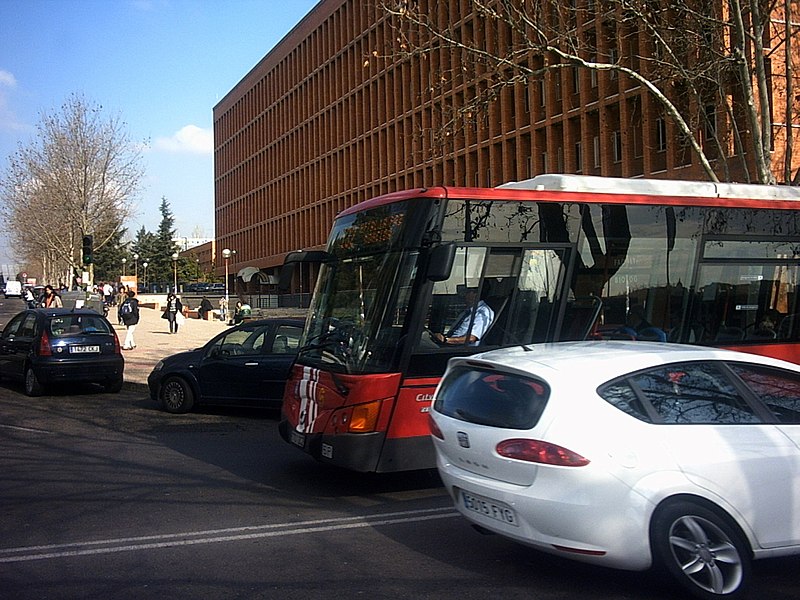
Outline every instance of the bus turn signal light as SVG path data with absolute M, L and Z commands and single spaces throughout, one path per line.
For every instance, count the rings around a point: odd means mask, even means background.
M 348 428 L 349 432 L 358 433 L 371 432 L 375 430 L 380 410 L 381 401 L 367 403 L 354 406 L 352 410 L 352 415 Z

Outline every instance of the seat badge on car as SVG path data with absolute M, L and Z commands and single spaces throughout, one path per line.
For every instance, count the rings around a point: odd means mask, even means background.
M 459 445 L 464 448 L 470 448 L 470 443 L 468 434 L 464 432 L 458 431 L 457 433 L 457 437 Z

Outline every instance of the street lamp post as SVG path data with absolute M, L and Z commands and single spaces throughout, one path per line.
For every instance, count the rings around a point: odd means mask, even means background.
M 230 249 L 226 248 L 222 250 L 222 255 L 224 259 L 225 263 L 225 304 L 229 309 L 229 296 L 228 267 L 228 263 L 232 253 Z
M 137 289 L 138 292 L 138 261 L 139 257 L 138 253 L 134 253 L 133 256 L 134 261 L 135 265 L 135 277 Z
M 177 293 L 177 261 L 180 255 L 176 252 L 172 254 L 173 268 L 173 272 L 174 276 L 173 281 L 173 291 L 176 295 Z
M 147 271 L 148 263 L 146 260 L 143 264 L 144 273 L 143 276 L 143 283 L 146 288 L 147 285 Z
M 123 268 L 123 277 L 127 276 L 126 275 L 127 258 L 123 257 L 121 260 Z

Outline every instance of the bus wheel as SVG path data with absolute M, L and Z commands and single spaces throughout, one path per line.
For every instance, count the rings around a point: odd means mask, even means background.
M 163 409 L 170 413 L 177 414 L 186 413 L 192 409 L 194 402 L 194 395 L 188 383 L 180 377 L 170 377 L 162 384 L 159 396 Z
M 671 575 L 674 580 L 696 597 L 708 600 L 715 599 L 727 600 L 742 597 L 750 575 L 750 558 L 749 547 L 729 520 L 711 509 L 691 501 L 672 502 L 659 510 L 654 516 L 651 531 L 651 538 L 656 565 Z

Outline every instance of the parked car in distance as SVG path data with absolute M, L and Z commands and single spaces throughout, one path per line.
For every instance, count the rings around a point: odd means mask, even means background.
M 169 413 L 185 413 L 200 404 L 232 405 L 277 408 L 281 405 L 285 384 L 296 355 L 304 323 L 303 319 L 288 319 L 272 318 L 245 322 L 214 337 L 201 348 L 172 355 L 158 362 L 148 377 L 148 384 L 151 398 L 160 404 Z
M 22 297 L 23 289 L 22 283 L 16 280 L 9 280 L 5 282 L 4 294 L 5 298 L 15 297 L 20 298 Z
M 502 349 L 451 360 L 435 395 L 430 417 L 438 470 L 458 510 L 478 527 L 556 555 L 621 569 L 641 570 L 657 566 L 697 598 L 733 598 L 742 594 L 751 575 L 751 560 L 800 552 L 800 365 L 738 352 L 672 344 L 609 341 L 548 344 Z
M 70 383 L 93 383 L 102 385 L 109 392 L 115 393 L 121 390 L 123 383 L 124 361 L 116 332 L 103 315 L 88 309 L 40 309 L 26 310 L 14 316 L 0 334 L 0 378 L 22 381 L 26 395 L 33 396 L 41 395 L 46 387 L 53 384 Z

